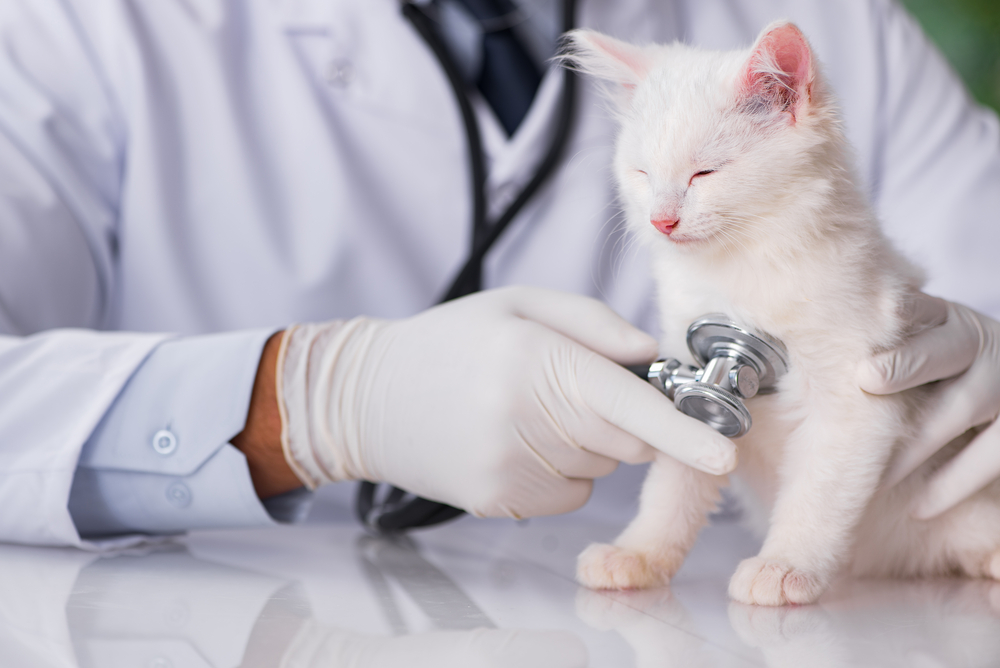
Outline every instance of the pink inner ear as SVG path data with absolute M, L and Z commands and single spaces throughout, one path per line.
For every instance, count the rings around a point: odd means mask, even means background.
M 800 31 L 794 25 L 786 24 L 769 32 L 764 38 L 758 48 L 758 52 L 770 52 L 777 67 L 791 78 L 788 82 L 792 87 L 797 89 L 807 82 L 809 75 L 811 56 L 809 47 Z
M 793 24 L 784 24 L 771 30 L 760 39 L 748 63 L 743 85 L 745 95 L 794 113 L 803 99 L 808 99 L 812 79 L 811 66 L 812 58 L 810 49 L 802 33 Z

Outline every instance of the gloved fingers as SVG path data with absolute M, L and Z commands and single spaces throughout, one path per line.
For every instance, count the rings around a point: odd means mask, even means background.
M 929 399 L 928 408 L 922 414 L 923 423 L 917 436 L 892 463 L 886 478 L 886 486 L 893 486 L 907 476 L 928 458 L 951 441 L 971 428 L 995 420 L 1000 403 L 1000 385 L 995 380 L 992 365 L 977 364 L 957 378 L 942 382 Z
M 604 304 L 594 299 L 573 294 L 536 288 L 506 288 L 498 291 L 506 299 L 515 315 L 538 323 L 620 364 L 637 364 L 655 359 L 659 346 L 655 339 L 632 325 Z
M 605 421 L 658 450 L 684 463 L 711 474 L 720 475 L 732 471 L 737 465 L 737 448 L 732 442 L 707 425 L 677 411 L 673 404 L 657 390 L 614 363 L 597 355 L 586 355 L 581 358 L 577 378 L 578 390 L 585 404 Z M 617 455 L 605 448 L 603 454 L 617 458 Z
M 580 444 L 563 442 L 532 445 L 525 439 L 525 444 L 556 473 L 567 478 L 592 479 L 608 475 L 616 469 L 619 462 L 611 457 L 596 453 L 585 448 Z
M 593 484 L 592 479 L 563 478 L 547 471 L 540 475 L 528 475 L 512 476 L 513 483 L 505 485 L 497 499 L 487 501 L 468 510 L 477 517 L 507 517 L 515 519 L 522 519 L 530 517 L 563 514 L 576 510 L 584 505 L 591 495 Z
M 608 422 L 589 408 L 584 401 L 581 405 L 567 405 L 556 411 L 544 411 L 558 423 L 553 426 L 561 432 L 562 438 L 554 443 L 550 442 L 539 454 L 546 458 L 560 472 L 570 477 L 599 477 L 611 473 L 619 462 L 638 464 L 650 462 L 656 457 L 658 451 L 637 437 Z M 601 472 L 590 464 L 585 475 L 578 464 L 559 464 L 564 461 L 572 462 L 576 460 L 588 461 L 593 459 L 611 464 Z M 620 380 L 630 384 L 636 379 L 627 371 Z M 579 473 L 567 473 L 572 470 Z M 545 439 L 537 439 L 540 443 Z
M 949 382 L 931 397 L 929 403 L 930 409 L 924 413 L 924 421 L 917 435 L 897 456 L 891 463 L 885 478 L 885 487 L 892 487 L 899 483 L 935 453 L 955 438 L 974 426 L 987 422 L 992 416 L 987 408 L 989 404 L 979 402 L 976 397 L 971 396 L 970 384 L 975 384 L 975 379 L 963 377 Z
M 640 464 L 653 461 L 657 454 L 657 450 L 639 438 L 610 423 L 596 416 L 594 420 L 580 425 L 582 433 L 578 434 L 574 440 L 580 447 L 617 463 L 622 462 L 629 464 Z
M 958 375 L 970 367 L 979 353 L 982 331 L 976 314 L 970 310 L 946 302 L 948 317 L 945 323 L 928 329 L 908 339 L 898 348 L 869 358 L 859 365 L 856 376 L 858 384 L 863 390 L 872 394 L 890 394 Z
M 931 477 L 922 493 L 915 500 L 911 507 L 913 516 L 918 519 L 930 519 L 946 511 L 1000 477 L 1000 426 L 995 422 L 978 435 L 960 452 Z
M 928 329 L 942 325 L 948 320 L 948 310 L 949 302 L 944 299 L 926 294 L 922 292 L 917 292 L 913 299 L 908 301 L 904 306 L 904 319 L 909 322 L 909 334 L 914 335 Z
M 564 514 L 578 509 L 584 505 L 589 499 L 593 489 L 593 481 L 589 479 L 575 479 L 569 478 L 556 483 L 544 499 L 531 514 L 535 516 Z M 529 516 L 526 512 L 523 517 Z

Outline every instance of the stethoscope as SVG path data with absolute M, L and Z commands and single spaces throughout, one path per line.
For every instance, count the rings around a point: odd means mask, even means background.
M 697 320 L 688 331 L 688 344 L 693 356 L 702 367 L 689 366 L 673 359 L 660 359 L 648 368 L 633 369 L 671 399 L 679 410 L 708 424 L 726 436 L 735 437 L 745 434 L 753 422 L 742 400 L 773 390 L 777 381 L 788 369 L 787 354 L 779 341 L 744 329 L 724 316 L 712 315 Z M 553 173 L 568 141 L 573 119 L 576 83 L 574 72 L 563 69 L 564 86 L 557 114 L 557 124 L 548 149 L 530 181 L 501 215 L 492 223 L 487 220 L 486 176 L 485 159 L 478 123 L 462 77 L 434 25 L 434 18 L 427 13 L 429 2 L 402 0 L 402 11 L 436 56 L 445 72 L 460 109 L 466 133 L 470 160 L 473 201 L 471 247 L 467 260 L 439 302 L 445 302 L 480 290 L 483 258 L 523 207 Z M 398 488 L 365 481 L 361 483 L 355 506 L 356 515 L 365 527 L 377 534 L 390 534 L 441 523 L 460 516 L 464 511 L 442 503 L 424 499 Z M 563 33 L 574 28 L 576 0 L 563 0 Z
M 787 350 L 780 341 L 766 334 L 752 331 L 739 325 L 722 314 L 709 314 L 693 322 L 687 330 L 687 346 L 701 368 L 670 358 L 659 359 L 650 366 L 630 368 L 670 398 L 681 412 L 708 424 L 727 437 L 734 438 L 747 434 L 752 425 L 752 418 L 743 401 L 757 395 L 774 392 L 781 377 L 787 373 L 789 365 Z

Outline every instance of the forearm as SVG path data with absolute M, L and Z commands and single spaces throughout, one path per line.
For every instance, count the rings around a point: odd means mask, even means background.
M 281 419 L 277 403 L 276 372 L 279 349 L 284 332 L 277 332 L 269 338 L 263 349 L 254 384 L 245 428 L 230 441 L 246 456 L 255 491 L 262 500 L 302 487 L 302 483 L 287 463 L 282 449 L 281 438 Z

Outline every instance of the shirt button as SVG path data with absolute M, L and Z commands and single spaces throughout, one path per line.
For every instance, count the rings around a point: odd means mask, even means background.
M 326 81 L 329 85 L 340 88 L 345 88 L 350 85 L 354 78 L 354 67 L 350 60 L 346 59 L 335 59 L 328 64 L 326 72 Z
M 192 494 L 189 488 L 183 482 L 175 481 L 169 485 L 166 491 L 166 498 L 170 504 L 178 508 L 185 508 L 191 505 L 192 499 Z
M 152 446 L 155 451 L 162 456 L 167 456 L 173 453 L 176 449 L 178 444 L 176 436 L 169 430 L 164 429 L 155 433 L 152 440 Z

